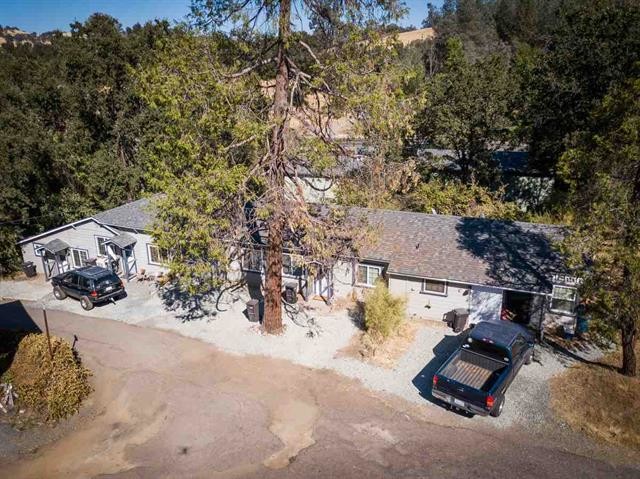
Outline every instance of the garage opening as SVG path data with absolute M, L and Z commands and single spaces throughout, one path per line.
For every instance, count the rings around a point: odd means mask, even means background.
M 521 324 L 529 324 L 532 316 L 534 299 L 534 295 L 530 293 L 512 291 L 504 290 L 501 319 L 509 320 Z

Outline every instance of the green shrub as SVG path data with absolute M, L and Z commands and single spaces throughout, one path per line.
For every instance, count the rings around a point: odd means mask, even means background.
M 364 323 L 367 333 L 373 337 L 371 338 L 384 340 L 397 332 L 404 320 L 406 315 L 406 300 L 401 297 L 397 297 L 391 294 L 383 280 L 379 280 L 374 289 L 366 294 L 364 304 Z
M 50 420 L 55 420 L 67 417 L 77 412 L 82 400 L 90 393 L 92 389 L 89 383 L 90 371 L 81 365 L 79 359 L 66 340 L 55 337 L 51 338 L 53 354 L 53 360 L 50 359 L 46 336 L 42 334 L 27 334 L 20 342 L 10 367 L 4 376 L 10 378 L 18 394 L 20 404 L 43 414 Z

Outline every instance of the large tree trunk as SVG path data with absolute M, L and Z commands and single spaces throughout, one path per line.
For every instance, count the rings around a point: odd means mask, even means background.
M 268 235 L 267 266 L 265 285 L 265 313 L 263 325 L 267 333 L 279 333 L 282 328 L 281 294 L 282 290 L 282 260 L 283 232 L 285 225 L 284 211 L 285 167 L 285 155 L 289 91 L 289 69 L 287 61 L 287 54 L 289 45 L 290 31 L 291 0 L 281 0 L 280 4 L 279 25 L 279 35 L 277 67 L 272 115 L 275 125 L 272 133 L 269 158 L 267 164 L 268 191 L 267 200 L 271 209 L 271 215 L 267 224 Z
M 635 377 L 637 373 L 637 366 L 635 350 L 637 335 L 637 326 L 634 318 L 628 318 L 624 325 L 621 327 L 622 345 L 622 349 L 623 355 L 621 373 L 627 376 L 631 376 Z

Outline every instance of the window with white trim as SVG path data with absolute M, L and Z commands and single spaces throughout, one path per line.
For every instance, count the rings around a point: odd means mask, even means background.
M 551 311 L 563 314 L 573 315 L 575 311 L 577 296 L 577 292 L 576 288 L 565 286 L 554 285 L 553 288 L 550 308 Z
M 36 257 L 40 257 L 44 256 L 44 253 L 43 244 L 39 243 L 33 243 L 34 254 Z
M 96 245 L 98 253 L 98 255 L 106 256 L 108 255 L 106 242 L 111 238 L 96 236 Z
M 264 250 L 259 248 L 246 248 L 244 252 L 242 259 L 242 267 L 244 271 L 258 272 L 260 273 L 264 271 Z
M 422 285 L 422 293 L 441 295 L 447 295 L 447 285 L 445 281 L 434 280 L 430 279 L 424 279 Z
M 283 275 L 292 276 L 302 276 L 303 272 L 302 259 L 300 255 L 296 255 L 288 253 L 283 253 L 282 258 L 283 267 L 282 268 Z
M 162 265 L 166 263 L 167 257 L 166 252 L 156 245 L 147 243 L 147 249 L 148 263 L 154 265 Z
M 382 273 L 383 269 L 382 266 L 360 263 L 357 265 L 356 278 L 356 284 L 363 286 L 368 286 L 373 287 L 378 279 L 382 277 Z
M 88 251 L 84 249 L 75 248 L 71 248 L 70 252 L 71 256 L 71 261 L 74 268 L 79 268 L 86 265 L 88 258 Z

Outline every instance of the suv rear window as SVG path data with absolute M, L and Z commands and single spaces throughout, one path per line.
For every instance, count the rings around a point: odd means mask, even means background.
M 118 284 L 120 283 L 120 279 L 117 275 L 113 274 L 110 274 L 99 278 L 95 280 L 97 290 L 98 289 L 110 285 Z

